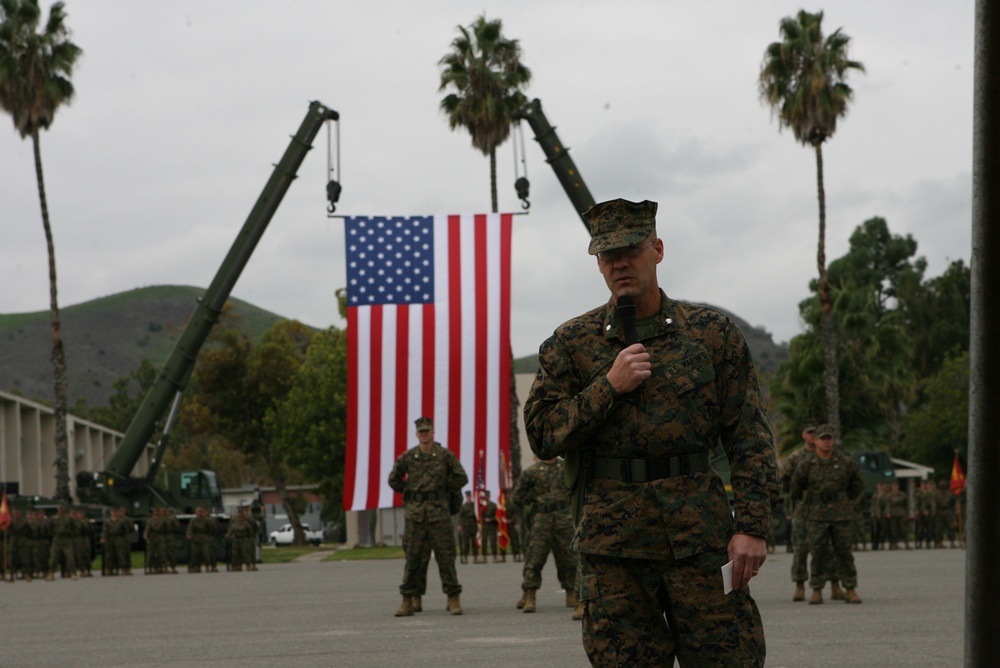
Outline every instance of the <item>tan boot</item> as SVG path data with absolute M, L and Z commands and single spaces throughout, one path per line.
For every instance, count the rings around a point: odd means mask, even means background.
M 835 582 L 831 582 L 831 600 L 845 600 L 845 595 L 844 591 L 840 588 L 839 583 Z
M 412 607 L 414 613 L 418 613 L 423 611 L 422 606 L 422 600 L 421 596 L 412 596 Z
M 54 574 L 50 572 L 45 575 L 45 581 L 54 581 Z
M 412 605 L 412 597 L 403 595 L 401 605 L 394 614 L 396 617 L 413 616 L 414 612 Z
M 861 604 L 862 602 L 861 598 L 857 594 L 853 588 L 846 588 L 845 599 L 845 603 L 852 604 Z
M 566 590 L 565 595 L 565 603 L 566 607 L 575 608 L 579 605 L 579 601 L 576 593 L 572 590 Z
M 579 602 L 573 612 L 571 616 L 572 619 L 578 621 L 583 619 L 584 613 L 584 606 L 583 602 Z
M 498 556 L 497 555 L 493 555 L 493 563 L 499 563 L 500 560 Z
M 823 600 L 822 589 L 813 589 L 812 595 L 809 601 L 810 604 L 822 604 Z
M 797 581 L 795 591 L 793 595 L 793 601 L 805 601 L 804 581 Z
M 447 612 L 453 615 L 462 615 L 463 611 L 460 602 L 460 594 L 450 594 L 447 598 Z
M 516 605 L 517 609 L 523 609 L 524 606 L 526 601 L 526 592 L 522 590 L 522 594 L 521 598 L 517 601 Z
M 524 593 L 524 604 L 522 608 L 522 612 L 527 613 L 532 613 L 536 611 L 536 589 L 527 589 Z
M 460 559 L 460 563 L 463 564 L 467 564 L 467 557 L 465 556 L 461 556 Z

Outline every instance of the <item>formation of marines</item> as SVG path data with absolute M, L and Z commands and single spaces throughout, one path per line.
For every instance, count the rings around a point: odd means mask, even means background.
M 52 581 L 59 575 L 70 580 L 93 576 L 92 566 L 97 555 L 102 554 L 101 571 L 104 576 L 132 576 L 132 545 L 136 527 L 123 508 L 112 508 L 96 533 L 94 521 L 87 518 L 82 508 L 59 504 L 54 515 L 49 516 L 41 508 L 12 509 L 6 537 L 7 547 L 5 579 L 29 582 L 36 579 Z M 181 523 L 170 508 L 156 507 L 145 522 L 142 533 L 146 545 L 145 574 L 177 573 L 177 557 L 183 550 L 179 542 L 186 538 L 190 543 L 189 572 L 218 572 L 220 525 L 207 509 L 200 508 L 183 533 Z M 260 525 L 244 506 L 233 518 L 224 537 L 232 542 L 231 565 L 233 570 L 256 571 L 256 548 Z

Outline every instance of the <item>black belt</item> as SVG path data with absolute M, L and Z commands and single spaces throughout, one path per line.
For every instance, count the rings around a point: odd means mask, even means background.
M 560 502 L 558 503 L 553 503 L 541 505 L 536 508 L 538 512 L 544 513 L 568 510 L 569 508 L 569 502 Z
M 848 497 L 846 491 L 840 491 L 836 492 L 819 493 L 818 497 L 821 502 L 825 502 L 827 503 L 847 499 Z
M 623 482 L 645 482 L 707 471 L 710 467 L 708 451 L 698 453 L 655 459 L 633 458 L 620 458 L 593 456 L 592 478 L 619 480 Z
M 404 501 L 422 501 L 445 500 L 446 498 L 445 494 L 440 492 L 412 492 L 408 491 L 404 493 Z

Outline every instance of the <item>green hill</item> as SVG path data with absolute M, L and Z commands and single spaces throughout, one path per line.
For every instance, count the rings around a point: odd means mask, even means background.
M 132 372 L 146 358 L 159 368 L 165 361 L 205 290 L 188 286 L 152 286 L 116 294 L 61 309 L 62 324 L 68 369 L 69 403 L 71 407 L 81 400 L 89 407 L 105 406 L 115 380 Z M 53 396 L 52 369 L 49 358 L 52 342 L 49 311 L 35 313 L 0 315 L 0 389 L 50 404 Z M 232 312 L 241 319 L 241 327 L 255 339 L 282 317 L 237 299 L 229 299 Z

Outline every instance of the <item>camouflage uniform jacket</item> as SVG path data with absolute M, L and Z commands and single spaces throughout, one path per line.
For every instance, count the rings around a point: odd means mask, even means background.
M 901 490 L 895 490 L 888 493 L 887 497 L 888 509 L 888 516 L 896 518 L 907 518 L 909 515 L 908 498 L 906 493 Z
M 780 483 L 786 499 L 784 508 L 786 513 L 793 516 L 795 520 L 803 520 L 807 519 L 808 500 L 804 499 L 797 502 L 792 499 L 790 493 L 790 485 L 792 476 L 799 463 L 808 457 L 814 456 L 815 453 L 802 447 L 789 455 L 784 461 L 780 470 Z
M 483 511 L 482 517 L 483 525 L 494 528 L 494 529 L 498 526 L 497 513 L 497 506 L 495 502 L 489 501 L 486 505 Z
M 186 535 L 187 539 L 191 540 L 197 537 L 201 539 L 207 539 L 216 536 L 219 532 L 219 526 L 215 518 L 208 516 L 197 516 L 188 523 Z
M 455 455 L 435 441 L 430 453 L 423 453 L 418 446 L 411 448 L 397 458 L 388 479 L 389 486 L 395 491 L 404 495 L 405 518 L 409 521 L 432 522 L 450 520 L 448 492 L 451 490 L 460 489 L 468 482 L 468 476 Z M 435 498 L 420 498 L 425 495 L 430 495 Z
M 617 312 L 612 301 L 560 326 L 540 347 L 538 372 L 525 405 L 526 430 L 533 451 L 543 460 L 582 448 L 604 457 L 655 458 L 707 452 L 721 442 L 730 461 L 735 507 L 735 521 L 720 477 L 713 470 L 636 484 L 597 478 L 587 482 L 582 514 L 573 547 L 585 553 L 634 558 L 661 559 L 670 552 L 677 558 L 725 548 L 734 531 L 765 538 L 771 522 L 771 505 L 779 495 L 773 442 L 752 359 L 742 333 L 729 319 L 712 309 L 670 300 L 661 290 L 661 308 L 655 316 L 637 321 L 639 338 L 652 358 L 652 376 L 634 391 L 619 396 L 605 377 L 624 345 Z
M 476 509 L 474 501 L 463 502 L 459 514 L 459 520 L 460 524 L 463 528 L 475 531 L 478 523 L 476 515 Z
M 560 458 L 551 463 L 543 461 L 536 462 L 522 473 L 511 497 L 512 508 L 517 509 L 533 507 L 533 523 L 549 516 L 556 516 L 559 524 L 564 519 L 567 527 L 572 527 L 572 520 L 569 511 L 570 496 L 564 482 L 563 472 L 564 464 Z
M 863 490 L 863 484 L 858 465 L 852 458 L 835 450 L 829 459 L 822 459 L 819 455 L 805 459 L 796 469 L 791 479 L 791 495 L 794 500 L 802 499 L 808 491 L 809 498 L 809 521 L 829 522 L 834 521 L 853 521 L 855 512 L 855 501 Z

